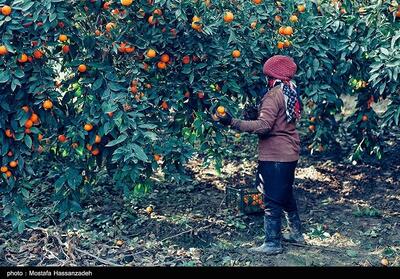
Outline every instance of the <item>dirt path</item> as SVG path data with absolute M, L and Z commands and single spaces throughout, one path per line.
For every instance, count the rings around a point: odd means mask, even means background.
M 225 204 L 224 188 L 228 185 L 234 185 L 252 182 L 255 165 L 248 155 L 228 161 L 220 176 L 211 168 L 203 169 L 199 167 L 199 161 L 194 160 L 191 165 L 193 181 L 189 184 L 180 187 L 161 183 L 152 194 L 137 200 L 123 200 L 116 190 L 109 187 L 100 187 L 94 190 L 93 198 L 85 205 L 86 212 L 57 225 L 45 212 L 49 212 L 50 207 L 37 207 L 37 213 L 43 215 L 42 229 L 29 229 L 21 236 L 13 235 L 9 232 L 10 228 L 1 221 L 0 248 L 0 264 L 5 265 L 112 265 L 215 266 L 340 266 L 344 265 L 379 266 L 382 258 L 389 259 L 389 265 L 400 265 L 400 176 L 400 147 L 393 147 L 384 161 L 374 165 L 351 165 L 327 160 L 316 163 L 312 158 L 303 155 L 296 176 L 296 193 L 309 247 L 301 247 L 285 244 L 284 253 L 273 257 L 249 254 L 246 249 L 263 242 L 262 215 L 241 216 Z M 151 204 L 155 211 L 150 215 L 144 209 Z

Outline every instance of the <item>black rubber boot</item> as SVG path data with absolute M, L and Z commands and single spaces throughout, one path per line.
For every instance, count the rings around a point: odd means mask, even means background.
M 265 239 L 264 243 L 261 246 L 254 248 L 249 249 L 250 252 L 261 253 L 263 253 L 267 255 L 273 255 L 277 254 L 282 253 L 283 249 L 281 243 L 281 219 L 271 219 L 270 217 L 264 216 Z
M 288 242 L 304 244 L 305 242 L 302 232 L 301 222 L 297 211 L 292 211 L 294 212 L 285 212 L 285 216 L 287 221 L 289 232 L 290 233 L 284 234 L 283 235 L 283 239 Z

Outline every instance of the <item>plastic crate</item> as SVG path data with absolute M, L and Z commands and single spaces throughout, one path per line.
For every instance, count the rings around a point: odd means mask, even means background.
M 257 189 L 251 188 L 238 188 L 227 186 L 225 190 L 226 192 L 226 203 L 228 207 L 234 207 L 239 213 L 244 214 L 258 214 L 264 212 L 264 208 L 263 196 Z

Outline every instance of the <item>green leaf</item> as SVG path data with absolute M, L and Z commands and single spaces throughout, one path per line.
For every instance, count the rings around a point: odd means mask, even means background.
M 127 134 L 121 134 L 118 138 L 109 142 L 106 146 L 107 147 L 111 147 L 123 142 L 127 139 L 128 135 L 127 137 Z
M 148 162 L 148 158 L 146 154 L 143 149 L 144 148 L 142 148 L 136 144 L 133 144 L 133 149 L 135 153 L 135 157 L 140 160 L 146 162 Z
M 9 81 L 11 77 L 10 73 L 7 69 L 6 71 L 1 71 L 0 74 L 0 83 L 5 83 Z
M 92 88 L 93 91 L 97 90 L 102 86 L 103 82 L 103 78 L 99 78 L 93 83 Z
M 32 148 L 32 140 L 30 136 L 29 135 L 25 135 L 24 140 L 26 146 L 30 149 Z

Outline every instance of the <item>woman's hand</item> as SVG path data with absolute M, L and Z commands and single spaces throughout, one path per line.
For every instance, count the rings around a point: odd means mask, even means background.
M 232 121 L 232 115 L 227 111 L 225 111 L 223 115 L 221 114 L 217 111 L 216 110 L 214 114 L 212 114 L 213 121 L 220 122 L 221 124 L 226 126 L 231 125 Z

